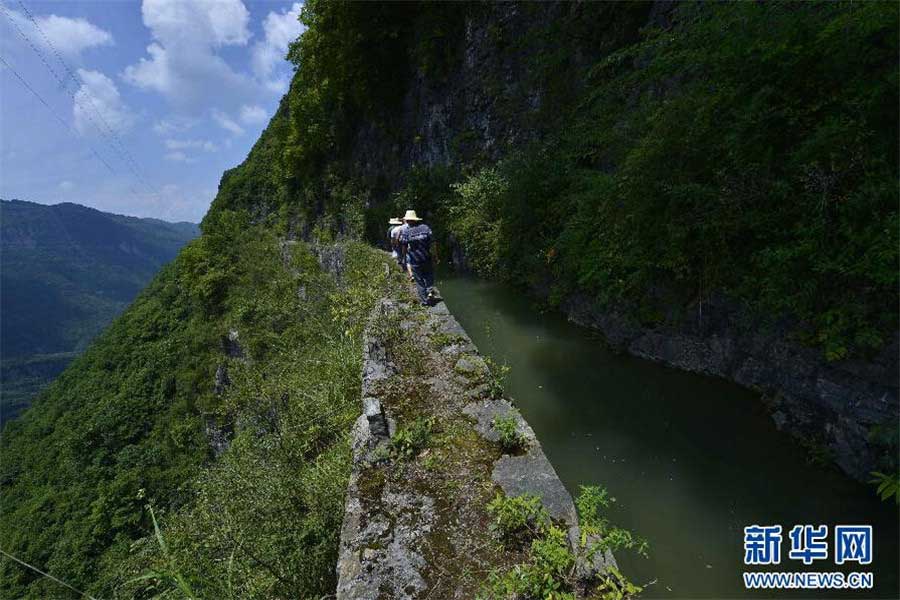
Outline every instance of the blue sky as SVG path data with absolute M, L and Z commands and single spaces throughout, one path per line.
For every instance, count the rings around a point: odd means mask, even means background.
M 71 1 L 0 0 L 0 56 L 7 64 L 0 63 L 0 198 L 29 200 L 47 204 L 71 201 L 115 213 L 199 222 L 214 197 L 222 172 L 242 162 L 275 110 L 292 74 L 292 65 L 283 59 L 289 42 L 303 31 L 296 18 L 301 4 L 291 1 L 205 0 Z M 17 78 L 21 77 L 49 106 L 49 110 Z

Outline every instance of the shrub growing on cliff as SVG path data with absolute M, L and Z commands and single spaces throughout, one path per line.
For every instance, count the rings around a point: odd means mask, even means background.
M 478 597 L 483 600 L 499 600 L 527 598 L 561 600 L 576 600 L 571 584 L 571 571 L 576 559 L 569 547 L 565 530 L 552 524 L 545 530 L 541 536 L 533 540 L 529 549 L 530 561 L 516 566 L 504 573 L 492 573 L 485 588 Z
M 873 472 L 871 481 L 869 482 L 876 485 L 876 492 L 882 500 L 888 501 L 893 497 L 897 504 L 900 505 L 900 473 L 887 474 L 880 472 Z
M 504 389 L 511 369 L 509 365 L 505 364 L 499 364 L 490 357 L 485 357 L 484 360 L 488 368 L 488 376 L 487 378 L 488 392 L 491 398 L 498 399 L 502 398 L 504 393 Z
M 456 195 L 449 207 L 449 226 L 461 245 L 471 267 L 481 275 L 495 275 L 502 269 L 501 258 L 502 247 L 505 243 L 501 236 L 504 216 L 502 212 L 503 198 L 508 191 L 509 183 L 498 168 L 486 168 L 451 186 Z

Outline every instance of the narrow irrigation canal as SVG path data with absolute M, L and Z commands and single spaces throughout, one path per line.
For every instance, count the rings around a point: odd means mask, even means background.
M 506 388 L 538 436 L 559 475 L 574 494 L 580 484 L 604 484 L 618 500 L 609 515 L 612 521 L 645 537 L 651 545 L 648 559 L 618 553 L 619 566 L 637 583 L 657 580 L 644 594 L 647 598 L 834 597 L 867 598 L 898 598 L 898 511 L 895 504 L 879 502 L 871 487 L 854 482 L 832 468 L 810 465 L 804 451 L 776 428 L 755 394 L 727 382 L 681 372 L 642 359 L 610 353 L 594 333 L 569 323 L 557 314 L 539 314 L 528 299 L 500 284 L 446 274 L 437 283 L 449 307 L 484 354 L 511 367 Z M 750 592 L 743 588 L 743 527 L 754 524 L 784 527 L 781 571 L 874 571 L 875 590 Z M 833 565 L 832 527 L 839 524 L 870 524 L 874 526 L 874 564 L 847 569 Z M 796 524 L 829 524 L 829 559 L 804 568 L 801 561 L 787 560 L 789 529 Z

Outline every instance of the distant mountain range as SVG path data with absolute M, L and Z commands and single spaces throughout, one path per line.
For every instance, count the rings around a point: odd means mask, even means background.
M 198 224 L 184 222 L 171 223 L 155 219 L 130 217 L 107 213 L 73 203 L 65 203 L 51 206 L 17 200 L 0 200 L 0 360 L 0 423 L 15 417 L 40 389 L 55 377 L 116 316 L 124 309 L 147 284 L 163 264 L 174 258 L 181 247 L 199 234 Z

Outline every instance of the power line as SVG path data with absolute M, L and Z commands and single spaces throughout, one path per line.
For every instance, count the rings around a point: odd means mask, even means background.
M 118 134 L 108 123 L 94 101 L 94 96 L 81 78 L 72 69 L 38 23 L 30 11 L 21 0 L 17 0 L 19 5 L 47 45 L 52 51 L 69 76 L 82 90 L 93 108 L 95 113 L 106 129 L 107 134 L 118 146 L 121 153 L 127 160 L 125 161 L 131 169 L 137 179 L 158 196 L 158 192 L 153 185 L 142 176 L 140 166 L 124 144 Z M 64 88 L 67 84 L 57 76 Z M 77 94 L 73 94 L 73 100 L 77 100 Z
M 4 11 L 4 15 L 10 23 L 16 30 L 22 38 L 38 56 L 41 61 L 59 83 L 65 87 L 65 85 L 62 79 L 47 61 L 42 52 L 37 48 L 29 37 L 22 30 L 9 13 L 8 9 L 0 2 L 0 7 Z M 17 72 L 16 75 L 36 96 L 40 97 L 25 81 Z M 87 115 L 92 124 L 100 131 L 99 127 L 90 115 Z M 73 93 L 66 89 L 66 92 L 70 95 L 78 102 Z M 8 62 L 4 62 L 15 74 L 15 70 L 10 66 Z M 41 99 L 41 100 L 49 109 L 49 104 Z M 71 127 L 67 124 L 65 124 L 67 128 Z M 63 119 L 57 116 L 59 120 Z
M 88 594 L 63 581 L 16 557 L 0 549 L 0 553 L 19 564 L 69 589 L 74 591 L 82 596 L 87 598 L 90 600 L 98 600 Z
M 119 156 L 139 182 L 144 184 L 153 194 L 159 197 L 158 192 L 144 180 L 132 164 L 125 158 L 125 154 L 112 143 L 113 139 L 112 135 L 104 131 L 90 113 L 84 102 L 79 100 L 78 95 L 69 89 L 66 81 L 49 63 L 43 53 L 15 21 L 11 15 L 9 10 L 4 4 L 0 3 L 7 20 L 11 23 L 21 37 L 38 56 L 42 63 L 64 89 L 72 98 L 75 103 L 85 109 L 85 115 L 97 131 L 110 139 L 108 143 L 113 152 Z M 95 108 L 95 112 L 102 121 L 102 114 Z M 90 98 L 89 91 L 86 95 Z M 36 22 L 32 20 L 37 28 Z M 132 187 L 132 192 L 136 194 Z
M 9 9 L 2 3 L 0 3 L 6 17 L 19 34 L 41 61 L 44 66 L 59 83 L 63 90 L 72 97 L 75 103 L 83 106 L 83 102 L 79 101 L 77 94 L 69 89 L 67 83 L 63 78 L 50 64 L 44 54 L 35 44 L 32 40 L 15 21 L 11 15 Z M 86 116 L 101 135 L 106 134 L 90 114 L 86 112 Z M 43 33 L 37 26 L 36 21 L 31 19 L 32 22 L 44 36 L 45 41 L 49 41 Z M 100 111 L 96 111 L 98 115 Z M 113 148 L 114 152 L 117 149 Z
M 18 80 L 31 94 L 35 96 L 38 100 L 64 128 L 69 131 L 76 140 L 84 143 L 87 148 L 95 158 L 103 164 L 114 176 L 119 177 L 120 175 L 100 154 L 75 131 L 73 127 L 62 118 L 56 112 L 50 105 L 18 72 L 10 63 L 0 56 L 0 61 Z M 133 186 L 129 185 L 129 190 L 139 203 L 140 198 Z
M 0 55 L 0 62 L 18 79 L 21 84 L 41 102 L 60 123 L 63 127 L 70 131 L 76 138 L 80 138 L 70 124 L 60 117 L 41 95 L 33 89 L 23 77 Z M 96 151 L 96 150 L 85 142 L 86 145 L 98 160 L 103 163 L 112 174 L 118 176 L 118 174 L 108 162 L 100 155 Z

